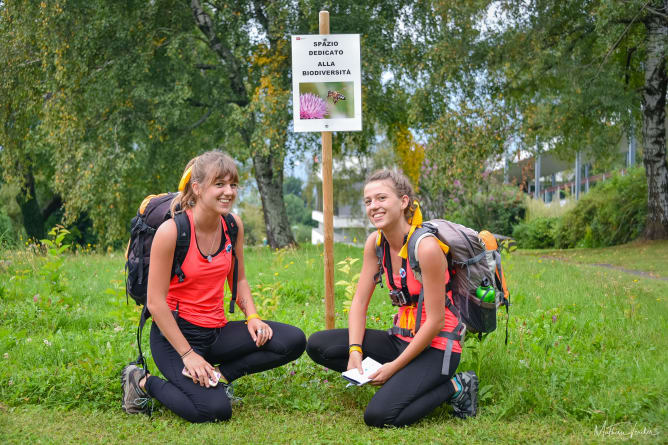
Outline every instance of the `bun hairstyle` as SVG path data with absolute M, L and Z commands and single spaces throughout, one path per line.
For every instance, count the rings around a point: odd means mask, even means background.
M 366 180 L 365 186 L 371 182 L 386 180 L 391 183 L 398 197 L 401 197 L 405 195 L 409 197 L 409 206 L 404 211 L 404 215 L 407 221 L 411 219 L 415 210 L 415 206 L 416 196 L 412 185 L 409 179 L 402 173 L 396 171 L 385 169 L 374 171 Z
M 193 207 L 196 203 L 197 197 L 191 185 L 195 182 L 203 186 L 208 186 L 214 182 L 217 178 L 228 178 L 233 182 L 237 183 L 239 179 L 238 173 L 235 162 L 230 156 L 223 152 L 219 151 L 208 151 L 190 160 L 186 166 L 181 180 L 183 184 L 183 188 L 173 200 L 170 208 L 172 215 L 176 212 L 177 205 L 180 205 L 180 212 Z

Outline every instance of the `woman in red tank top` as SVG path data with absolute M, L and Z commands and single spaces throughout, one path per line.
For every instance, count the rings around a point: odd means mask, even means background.
M 224 216 L 230 214 L 237 195 L 238 174 L 234 161 L 223 152 L 211 151 L 194 158 L 187 165 L 179 186 L 180 195 L 175 199 L 172 209 L 177 207 L 186 212 L 190 225 L 190 244 L 181 268 L 185 275 L 184 281 L 171 274 L 178 229 L 173 219 L 166 220 L 157 230 L 151 247 L 147 296 L 147 306 L 152 316 L 151 349 L 156 365 L 167 380 L 150 375 L 136 365 L 129 365 L 122 373 L 123 407 L 128 412 L 143 412 L 149 397 L 154 397 L 178 415 L 193 422 L 225 420 L 231 417 L 231 382 L 241 376 L 277 367 L 296 359 L 305 349 L 305 334 L 294 326 L 261 319 L 257 313 L 245 273 L 243 248 L 244 226 L 238 215 L 232 215 L 239 230 L 234 246 Z M 225 280 L 232 289 L 234 256 L 237 262 L 237 305 L 245 313 L 246 321 L 228 321 L 225 316 L 224 293 Z
M 364 190 L 364 202 L 368 219 L 379 230 L 368 237 L 365 244 L 362 269 L 350 310 L 348 328 L 316 332 L 308 339 L 307 354 L 318 363 L 340 372 L 356 368 L 362 373 L 362 357 L 370 357 L 383 364 L 377 371 L 367 376 L 373 385 L 381 386 L 365 410 L 364 419 L 369 426 L 404 426 L 419 420 L 445 401 L 451 402 L 457 417 L 475 416 L 477 409 L 477 377 L 474 372 L 455 373 L 460 358 L 461 348 L 456 335 L 450 334 L 459 324 L 455 316 L 446 307 L 446 283 L 449 278 L 447 260 L 442 246 L 433 235 L 423 238 L 417 246 L 417 257 L 421 266 L 422 283 L 416 280 L 406 260 L 399 255 L 411 233 L 411 219 L 417 217 L 414 194 L 410 181 L 402 174 L 388 170 L 380 170 L 367 179 Z M 367 309 L 376 284 L 376 274 L 379 270 L 378 246 L 382 249 L 381 260 L 383 274 L 380 278 L 388 284 L 393 302 L 400 306 L 395 318 L 396 324 L 389 332 L 366 328 Z M 423 294 L 422 306 L 417 302 L 421 290 Z

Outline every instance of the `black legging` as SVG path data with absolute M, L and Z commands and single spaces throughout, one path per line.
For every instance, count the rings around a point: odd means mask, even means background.
M 364 413 L 364 420 L 367 425 L 376 427 L 391 426 L 404 426 L 415 422 L 449 399 L 455 391 L 450 380 L 460 361 L 460 353 L 452 353 L 450 365 L 449 375 L 441 375 L 443 351 L 429 347 L 390 378 L 374 395 Z M 348 334 L 347 328 L 316 332 L 309 337 L 306 350 L 309 356 L 317 363 L 342 373 L 347 369 L 349 349 Z M 410 344 L 385 331 L 366 329 L 362 346 L 365 355 L 381 363 L 391 362 Z
M 224 377 L 230 382 L 242 376 L 267 370 L 280 366 L 296 359 L 304 352 L 306 340 L 304 333 L 294 326 L 266 320 L 273 332 L 272 339 L 259 348 L 255 345 L 244 321 L 230 321 L 222 328 L 215 329 L 198 327 L 178 317 L 177 324 L 193 349 L 213 365 L 218 365 Z M 155 363 L 167 381 L 154 376 L 148 378 L 145 386 L 146 392 L 178 415 L 191 422 L 204 422 L 230 419 L 231 415 L 231 406 L 222 384 L 207 389 L 181 374 L 184 366 L 180 356 L 153 322 L 150 337 L 151 349 Z

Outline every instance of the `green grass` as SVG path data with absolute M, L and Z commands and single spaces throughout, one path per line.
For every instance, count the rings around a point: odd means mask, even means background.
M 613 441 L 660 443 L 667 441 L 668 410 L 667 309 L 668 282 L 578 263 L 611 262 L 625 256 L 634 258 L 624 267 L 664 272 L 668 243 L 648 243 L 597 250 L 519 252 L 503 261 L 512 295 L 509 346 L 504 346 L 505 312 L 499 314 L 499 329 L 480 343 L 472 339 L 466 343 L 460 369 L 479 369 L 482 396 L 478 418 L 462 421 L 453 417 L 451 408 L 445 405 L 411 428 L 379 430 L 364 426 L 362 412 L 375 390 L 370 387 L 346 389 L 342 378 L 303 357 L 284 367 L 237 380 L 234 391 L 244 399 L 229 422 L 191 426 L 157 404 L 153 418 L 125 415 L 120 408 L 119 371 L 136 356 L 135 331 L 139 307 L 125 302 L 122 254 L 103 255 L 67 255 L 56 283 L 40 273 L 48 260 L 23 251 L 3 251 L 0 264 L 0 436 L 6 443 L 113 443 L 131 441 L 179 443 L 225 442 L 274 443 L 449 443 L 460 440 L 469 443 L 606 443 Z M 249 249 L 246 255 L 247 273 L 254 291 L 262 289 L 256 300 L 269 318 L 294 324 L 309 334 L 324 327 L 322 249 L 308 246 L 297 250 L 272 252 L 267 249 Z M 369 327 L 386 328 L 393 312 L 384 289 L 377 289 L 369 310 Z M 344 287 L 336 287 L 337 327 L 345 327 Z M 361 256 L 361 249 L 336 245 L 335 260 Z M 550 259 L 552 253 L 569 261 Z M 347 277 L 337 272 L 337 281 Z M 607 435 L 598 434 L 605 425 Z
M 556 259 L 560 258 L 571 262 L 585 264 L 608 264 L 626 269 L 643 271 L 653 276 L 668 278 L 668 241 L 656 241 L 652 242 L 642 241 L 637 241 L 627 244 L 610 248 L 581 248 L 544 251 L 544 256 Z M 540 251 L 530 251 L 526 254 L 534 255 Z

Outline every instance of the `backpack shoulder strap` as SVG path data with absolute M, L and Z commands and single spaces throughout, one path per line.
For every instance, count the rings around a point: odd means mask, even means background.
M 228 230 L 228 235 L 230 236 L 230 240 L 232 245 L 233 253 L 236 246 L 236 244 L 238 233 L 238 226 L 236 221 L 234 217 L 231 213 L 224 216 L 225 222 L 227 226 Z
M 234 313 L 236 299 L 237 297 L 238 271 L 238 262 L 235 249 L 238 235 L 238 226 L 234 216 L 230 213 L 224 216 L 224 217 L 232 247 L 233 275 L 231 286 L 231 296 L 229 313 Z
M 437 227 L 434 226 L 427 222 L 420 227 L 416 228 L 407 243 L 407 253 L 409 265 L 418 281 L 422 282 L 421 271 L 417 255 L 417 250 L 420 242 L 427 236 L 435 236 L 438 231 Z
M 383 286 L 383 255 L 384 245 L 385 241 L 380 230 L 378 230 L 377 235 L 375 249 L 376 254 L 378 263 L 378 272 L 374 276 L 374 284 L 380 284 L 381 289 Z
M 190 243 L 191 232 L 190 227 L 190 222 L 186 212 L 179 212 L 173 217 L 177 228 L 177 236 L 173 264 L 173 271 L 172 276 L 176 274 L 179 278 L 179 282 L 183 282 L 185 278 L 185 275 L 181 268 L 187 254 Z

